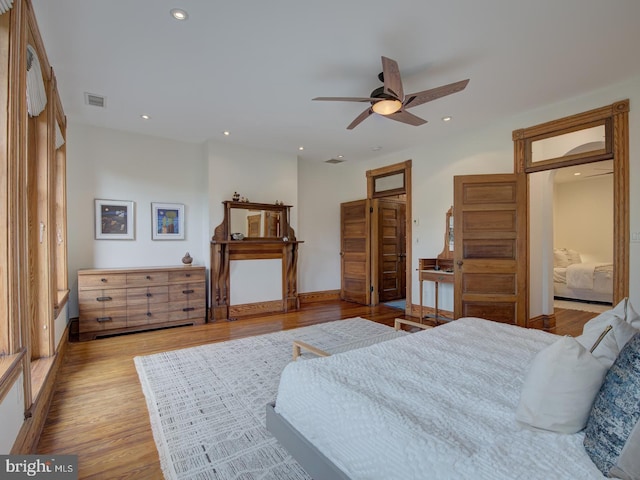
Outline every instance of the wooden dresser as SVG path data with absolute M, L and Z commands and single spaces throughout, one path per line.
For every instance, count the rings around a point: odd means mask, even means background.
M 102 336 L 131 331 L 139 331 L 168 326 L 206 323 L 206 291 L 205 266 L 177 266 L 175 267 L 155 267 L 112 269 L 91 269 L 78 271 L 79 333 L 80 340 L 87 340 Z

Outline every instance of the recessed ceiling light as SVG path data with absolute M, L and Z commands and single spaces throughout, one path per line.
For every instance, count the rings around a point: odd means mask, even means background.
M 450 116 L 445 116 L 441 118 L 443 122 L 448 122 L 452 120 L 452 117 Z
M 303 151 L 305 149 L 303 148 L 305 147 L 302 146 L 298 147 L 298 149 L 299 151 Z
M 181 21 L 187 20 L 188 18 L 188 13 L 184 10 L 176 8 L 170 11 L 171 16 L 175 19 Z
M 576 172 L 572 175 L 576 176 L 580 176 L 581 174 L 581 172 Z
M 145 114 L 141 115 L 141 118 L 145 120 L 148 120 L 152 117 L 148 116 L 150 115 Z
M 345 157 L 342 155 L 339 155 L 336 157 L 341 159 Z
M 230 134 L 230 132 L 228 131 L 224 131 L 222 132 L 224 136 L 229 136 Z
M 375 146 L 370 148 L 372 149 L 370 150 L 375 151 L 379 151 L 383 148 L 380 146 Z

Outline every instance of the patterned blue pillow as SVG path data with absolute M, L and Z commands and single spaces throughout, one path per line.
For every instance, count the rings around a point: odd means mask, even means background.
M 607 374 L 592 408 L 585 431 L 584 447 L 595 464 L 606 476 L 627 479 L 640 479 L 640 333 L 637 333 L 624 347 Z

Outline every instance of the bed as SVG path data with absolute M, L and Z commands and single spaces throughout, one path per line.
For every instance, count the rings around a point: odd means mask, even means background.
M 581 254 L 574 250 L 561 248 L 554 250 L 554 268 L 553 272 L 554 298 L 611 304 L 613 299 L 613 264 L 609 262 L 584 262 Z
M 545 332 L 474 318 L 464 318 L 439 327 L 326 358 L 291 363 L 283 371 L 275 404 L 267 405 L 267 427 L 315 479 L 515 479 L 605 479 L 583 447 L 584 433 L 562 434 L 524 426 L 514 418 L 524 380 L 533 358 L 562 338 Z

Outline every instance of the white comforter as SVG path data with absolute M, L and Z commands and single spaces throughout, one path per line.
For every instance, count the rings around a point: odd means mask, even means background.
M 352 479 L 492 479 L 587 479 L 604 478 L 584 451 L 582 433 L 570 435 L 528 430 L 515 421 L 515 412 L 524 376 L 535 353 L 558 338 L 548 333 L 478 319 L 466 318 L 426 331 L 325 358 L 292 363 L 283 370 L 275 409 Z
M 594 287 L 595 272 L 598 271 L 612 274 L 613 270 L 613 264 L 601 263 L 578 263 L 569 265 L 566 270 L 566 283 L 569 288 L 578 289 L 593 289 Z

